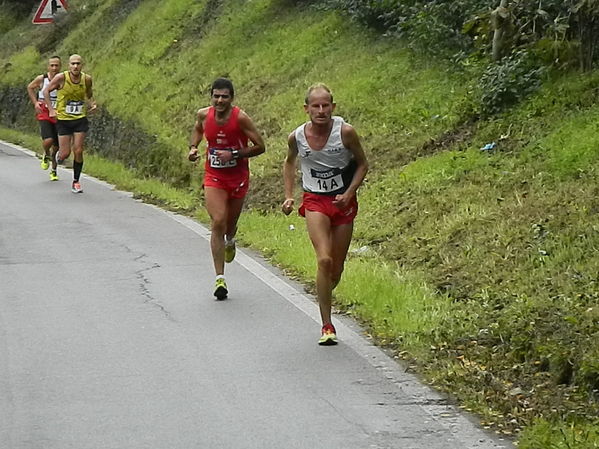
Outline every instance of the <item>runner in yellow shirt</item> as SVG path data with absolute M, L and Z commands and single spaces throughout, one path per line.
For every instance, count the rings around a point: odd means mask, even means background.
M 87 115 L 96 109 L 96 104 L 93 99 L 92 82 L 92 77 L 82 72 L 83 61 L 80 55 L 74 54 L 69 57 L 69 70 L 58 74 L 54 78 L 43 90 L 45 101 L 49 111 L 49 117 L 57 117 L 57 127 L 59 143 L 59 150 L 56 156 L 57 163 L 62 163 L 70 154 L 72 149 L 74 155 L 73 170 L 74 176 L 72 186 L 73 193 L 82 193 L 82 189 L 79 181 L 83 165 L 83 146 L 85 137 L 89 127 Z M 57 90 L 56 108 L 53 107 L 50 98 L 50 91 Z

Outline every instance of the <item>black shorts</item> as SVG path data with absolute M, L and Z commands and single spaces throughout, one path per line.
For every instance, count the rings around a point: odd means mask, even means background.
M 52 138 L 55 145 L 58 145 L 58 136 L 57 131 L 56 124 L 46 120 L 39 120 L 41 138 L 44 140 Z
M 59 136 L 70 135 L 77 133 L 86 133 L 89 129 L 89 123 L 87 117 L 83 117 L 78 119 L 72 120 L 58 120 L 56 126 Z

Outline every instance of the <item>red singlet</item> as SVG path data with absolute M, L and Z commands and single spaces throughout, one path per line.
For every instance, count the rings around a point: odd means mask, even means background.
M 216 123 L 214 107 L 210 107 L 204 124 L 204 134 L 208 144 L 206 155 L 205 170 L 205 178 L 212 177 L 228 181 L 236 181 L 243 182 L 249 178 L 249 164 L 247 158 L 241 158 L 232 160 L 226 163 L 222 163 L 214 154 L 211 154 L 213 149 L 239 149 L 247 147 L 248 138 L 241 129 L 238 123 L 238 118 L 240 111 L 239 107 L 234 106 L 232 110 L 229 118 L 225 124 L 221 126 Z

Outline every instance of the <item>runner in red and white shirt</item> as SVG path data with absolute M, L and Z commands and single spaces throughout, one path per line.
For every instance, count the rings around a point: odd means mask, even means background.
M 332 292 L 340 280 L 353 232 L 353 222 L 358 210 L 356 193 L 368 170 L 368 164 L 358 135 L 352 126 L 346 123 L 341 117 L 333 116 L 335 105 L 331 91 L 326 85 L 319 83 L 310 87 L 306 96 L 304 108 L 311 121 L 301 125 L 289 135 L 287 156 L 283 168 L 285 200 L 281 208 L 286 215 L 293 211 L 296 164 L 299 155 L 304 193 L 299 212 L 306 220 L 308 232 L 316 254 L 317 262 L 316 288 L 322 322 L 320 345 L 333 345 L 337 343 L 336 331 L 331 320 Z
M 51 162 L 50 180 L 55 181 L 59 179 L 56 172 L 57 166 L 55 159 L 55 155 L 59 148 L 57 131 L 56 126 L 56 118 L 49 117 L 49 112 L 44 100 L 43 93 L 43 89 L 48 86 L 50 82 L 61 69 L 61 60 L 59 56 L 54 56 L 48 59 L 47 73 L 38 76 L 28 84 L 27 91 L 31 102 L 35 108 L 36 116 L 40 126 L 40 131 L 44 153 L 41 162 L 41 169 L 47 170 Z M 56 90 L 50 92 L 51 101 L 56 102 L 57 94 Z
M 237 224 L 249 186 L 249 158 L 262 154 L 265 150 L 263 139 L 249 116 L 238 107 L 233 105 L 234 89 L 232 82 L 225 78 L 218 78 L 211 86 L 211 106 L 199 109 L 190 141 L 189 161 L 195 161 L 200 158 L 198 146 L 203 136 L 207 140 L 204 182 L 206 208 L 211 218 L 211 249 L 216 276 L 214 295 L 219 299 L 227 298 L 228 290 L 224 275 L 224 263 L 232 261 L 235 255 L 235 237 L 237 230 Z M 248 145 L 249 140 L 253 145 Z

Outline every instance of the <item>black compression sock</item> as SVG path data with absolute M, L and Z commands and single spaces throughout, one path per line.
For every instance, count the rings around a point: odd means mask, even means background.
M 83 163 L 84 162 L 78 162 L 74 161 L 73 163 L 74 179 L 75 181 L 79 181 L 80 176 L 82 171 Z

